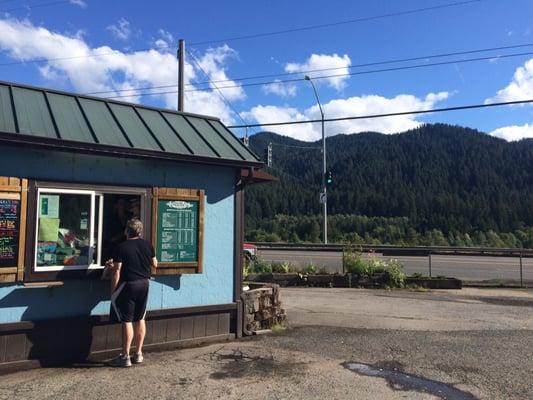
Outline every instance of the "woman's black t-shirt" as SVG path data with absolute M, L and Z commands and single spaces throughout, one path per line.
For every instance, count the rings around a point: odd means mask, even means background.
M 131 281 L 149 278 L 151 274 L 151 270 L 152 258 L 156 257 L 153 247 L 150 242 L 139 238 L 140 239 L 127 240 L 118 245 L 113 258 L 114 262 L 118 262 L 122 263 L 120 277 L 120 281 Z

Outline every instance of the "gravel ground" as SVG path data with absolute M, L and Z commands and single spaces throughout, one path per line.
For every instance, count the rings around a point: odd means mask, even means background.
M 198 348 L 147 354 L 145 364 L 126 369 L 113 369 L 99 363 L 26 371 L 0 377 L 0 399 L 81 399 L 85 400 L 109 398 L 164 399 L 419 399 L 437 399 L 445 396 L 434 396 L 407 385 L 398 385 L 393 378 L 402 372 L 444 383 L 466 394 L 455 399 L 533 399 L 533 291 L 483 290 L 444 291 L 425 293 L 398 291 L 339 289 L 283 289 L 282 294 L 292 327 L 284 332 Z M 345 368 L 348 362 L 367 364 L 391 372 L 392 379 L 365 376 Z

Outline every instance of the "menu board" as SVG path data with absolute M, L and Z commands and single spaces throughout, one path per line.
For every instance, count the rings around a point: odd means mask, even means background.
M 12 267 L 17 266 L 18 262 L 19 234 L 20 204 L 20 200 L 8 199 L 0 199 L 0 267 Z
M 199 201 L 165 200 L 159 199 L 157 207 L 156 256 L 161 263 L 175 263 L 198 262 L 198 257 Z

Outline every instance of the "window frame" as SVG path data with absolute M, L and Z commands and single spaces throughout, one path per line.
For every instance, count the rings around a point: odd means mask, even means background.
M 94 245 L 94 237 L 96 210 L 96 196 L 98 196 L 102 199 L 103 195 L 93 190 L 67 189 L 43 188 L 37 188 L 37 202 L 36 213 L 34 216 L 36 219 L 35 230 L 36 228 L 35 237 L 38 238 L 38 232 L 40 213 L 40 201 L 42 193 L 60 194 L 69 194 L 90 195 L 90 212 L 89 245 L 89 249 L 92 249 Z M 35 240 L 34 245 L 34 254 L 35 254 L 33 262 L 35 272 L 59 271 L 68 270 L 104 269 L 100 264 L 101 248 L 101 239 L 99 236 L 97 251 L 97 264 L 78 265 L 68 266 L 63 265 L 45 266 L 37 266 L 37 252 L 38 240 Z M 102 216 L 100 213 L 98 224 L 98 233 L 101 237 L 102 221 Z M 99 209 L 103 208 L 100 199 Z M 93 253 L 87 257 L 92 260 Z
M 28 186 L 28 202 L 25 258 L 24 275 L 24 282 L 40 282 L 61 281 L 67 279 L 84 279 L 89 278 L 100 279 L 103 270 L 102 266 L 94 264 L 88 266 L 50 267 L 36 267 L 38 225 L 39 197 L 40 193 L 76 193 L 85 194 L 89 192 L 94 193 L 91 200 L 92 204 L 91 220 L 96 220 L 96 198 L 108 194 L 139 195 L 141 202 L 141 218 L 145 226 L 143 236 L 146 240 L 151 241 L 151 212 L 152 196 L 150 187 L 116 186 L 98 184 L 76 183 L 31 180 Z M 94 230 L 91 231 L 91 241 L 97 240 L 100 244 L 97 248 L 97 261 L 101 259 L 102 228 L 98 230 L 98 239 L 94 238 Z M 94 227 L 98 222 L 103 228 L 103 201 L 99 202 L 99 221 L 92 222 Z

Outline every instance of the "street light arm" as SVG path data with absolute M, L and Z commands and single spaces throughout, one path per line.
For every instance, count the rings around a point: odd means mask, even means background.
M 306 75 L 305 78 L 307 80 L 311 83 L 316 99 L 321 113 L 322 119 L 324 119 L 324 114 L 319 97 L 315 86 L 313 81 L 310 77 Z

